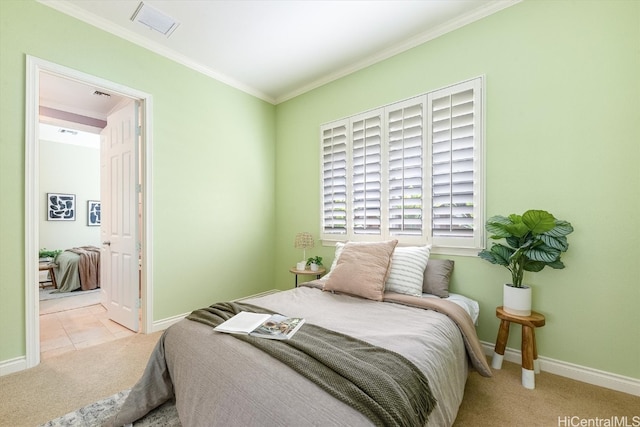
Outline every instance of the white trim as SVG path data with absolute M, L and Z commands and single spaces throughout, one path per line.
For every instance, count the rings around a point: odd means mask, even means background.
M 39 180 L 39 147 L 38 140 L 40 72 L 46 72 L 92 85 L 126 97 L 140 100 L 144 114 L 143 133 L 144 164 L 142 166 L 144 204 L 143 208 L 144 228 L 142 232 L 143 257 L 141 267 L 142 285 L 142 316 L 141 333 L 148 333 L 152 328 L 153 311 L 152 272 L 153 249 L 152 192 L 152 96 L 147 93 L 35 57 L 26 55 L 25 134 L 25 304 L 25 323 L 26 369 L 40 364 L 39 301 L 39 296 L 35 286 L 26 285 L 36 283 L 38 252 L 40 199 L 38 192 Z
M 245 299 L 256 298 L 276 293 L 280 292 L 280 290 L 276 289 L 270 289 L 272 290 L 265 291 L 260 293 L 247 296 L 232 300 L 233 302 L 245 300 Z
M 521 2 L 523 0 L 495 0 L 464 15 L 415 36 L 403 42 L 362 60 L 329 74 L 289 92 L 281 96 L 274 97 L 220 72 L 191 59 L 154 41 L 149 40 L 132 31 L 128 30 L 65 1 L 57 0 L 37 0 L 38 2 L 140 46 L 212 78 L 272 104 L 276 105 L 375 64 L 380 62 L 486 17 Z
M 564 377 L 590 384 L 626 393 L 640 397 L 640 379 L 637 379 L 578 365 L 563 361 L 542 356 L 538 357 L 540 370 Z M 507 348 L 504 355 L 504 360 L 521 365 L 521 351 L 516 349 Z M 494 351 L 494 343 L 481 341 L 484 351 L 486 355 L 493 355 Z
M 144 188 L 142 189 L 143 201 L 143 210 L 142 215 L 144 219 L 141 233 L 141 237 L 143 250 L 141 256 L 141 294 L 143 295 L 141 307 L 142 321 L 140 333 L 148 333 L 153 330 L 153 285 L 153 248 L 153 187 L 152 183 L 153 171 L 153 148 L 152 144 L 153 140 L 153 97 L 147 94 L 142 105 L 143 125 L 142 130 L 142 146 L 144 153 L 142 158 L 143 182 Z
M 279 97 L 274 101 L 276 105 L 317 88 L 392 57 L 406 51 L 426 43 L 448 33 L 491 15 L 516 4 L 523 0 L 496 0 L 465 15 L 452 20 L 434 28 L 432 28 L 402 43 L 385 50 L 381 51 L 376 54 L 321 78 Z
M 148 39 L 134 32 L 119 26 L 108 20 L 93 14 L 66 1 L 54 0 L 37 0 L 39 3 L 52 8 L 60 12 L 75 18 L 137 45 L 187 67 L 200 73 L 272 104 L 275 104 L 275 99 L 261 91 L 251 87 L 231 77 L 202 64 L 172 49 L 166 47 L 159 43 Z
M 188 312 L 160 320 L 153 323 L 151 328 L 152 332 L 155 332 L 164 330 L 187 317 L 191 312 Z M 275 293 L 279 292 L 281 291 L 277 289 L 274 289 L 252 295 L 232 300 L 233 301 L 240 301 L 246 299 L 259 297 L 264 296 Z
M 27 358 L 23 356 L 11 359 L 0 361 L 0 376 L 11 374 L 17 372 L 22 371 L 28 368 Z M 189 312 L 152 322 L 149 322 L 147 329 L 148 333 L 152 333 L 165 330 L 174 324 L 186 318 L 190 313 Z M 237 301 L 250 298 L 255 298 L 279 292 L 281 291 L 277 289 L 273 289 L 264 292 L 240 298 L 232 301 Z
M 25 123 L 25 246 L 25 295 L 25 363 L 25 369 L 33 367 L 40 363 L 39 326 L 39 296 L 35 289 L 36 277 L 36 266 L 38 261 L 39 217 L 40 208 L 38 191 L 39 183 L 39 146 L 36 142 L 39 138 L 39 80 L 40 69 L 36 58 L 27 55 L 26 62 Z
M 9 359 L 4 361 L 0 361 L 0 377 L 6 375 L 21 371 L 26 369 L 26 357 L 22 356 L 17 358 Z
M 162 331 L 167 329 L 171 326 L 177 323 L 187 317 L 191 312 L 187 312 L 156 321 L 152 323 L 151 331 L 154 332 Z
M 475 256 L 485 245 L 484 220 L 486 208 L 485 167 L 485 125 L 484 118 L 486 78 L 484 74 L 472 78 L 346 117 L 334 120 L 320 125 L 320 216 L 321 220 L 319 234 L 324 246 L 333 241 L 365 241 L 369 242 L 396 239 L 402 245 L 419 245 L 432 244 L 433 254 Z M 452 102 L 452 96 L 472 90 L 473 110 L 473 126 L 478 135 L 473 138 L 473 153 L 473 234 L 470 238 L 462 237 L 446 237 L 435 235 L 432 228 L 435 209 L 431 189 L 433 181 L 434 157 L 433 149 L 434 105 L 440 99 L 447 99 Z M 406 107 L 422 105 L 423 132 L 421 137 L 423 146 L 422 163 L 423 167 L 422 208 L 422 227 L 420 235 L 396 234 L 391 233 L 388 215 L 390 208 L 388 173 L 390 167 L 388 157 L 391 140 L 388 127 L 391 120 L 390 113 Z M 354 215 L 355 204 L 354 199 L 355 186 L 354 181 L 355 160 L 354 155 L 355 133 L 354 128 L 358 123 L 376 119 L 380 119 L 381 134 L 380 151 L 381 178 L 380 183 L 380 229 L 377 234 L 357 233 Z M 346 195 L 345 206 L 346 224 L 344 233 L 327 232 L 325 226 L 325 211 L 327 197 L 334 198 L 326 193 L 324 188 L 325 174 L 325 147 L 328 143 L 333 153 L 335 144 L 333 131 L 346 127 L 345 139 L 346 149 Z M 332 171 L 335 165 L 333 160 L 329 166 Z M 324 138 L 327 132 L 331 133 L 330 139 Z

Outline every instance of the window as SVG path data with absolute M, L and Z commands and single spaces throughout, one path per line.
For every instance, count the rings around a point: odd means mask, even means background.
M 330 241 L 370 241 L 396 238 L 404 244 L 433 244 L 435 252 L 450 253 L 464 253 L 464 249 L 473 249 L 473 256 L 483 243 L 484 194 L 483 163 L 482 77 L 468 81 L 321 126 L 322 158 L 322 239 Z

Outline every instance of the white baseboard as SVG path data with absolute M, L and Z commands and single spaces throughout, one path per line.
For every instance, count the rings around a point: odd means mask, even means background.
M 594 385 L 638 396 L 640 396 L 640 380 L 633 378 L 574 364 L 542 356 L 539 356 L 540 370 L 593 385 Z M 520 350 L 507 348 L 505 352 L 504 359 L 510 362 L 520 364 L 522 359 Z M 481 341 L 484 351 L 487 356 L 493 356 L 495 343 Z
M 185 313 L 156 321 L 152 322 L 152 332 L 162 331 L 166 329 L 188 316 L 192 312 L 187 312 L 189 313 Z
M 246 299 L 259 297 L 268 295 L 279 292 L 281 291 L 277 289 L 273 289 L 267 291 L 252 295 L 233 300 L 234 302 L 236 301 L 240 301 Z
M 164 330 L 183 319 L 191 313 L 189 312 L 167 318 L 157 321 L 153 322 L 152 327 L 152 332 L 155 332 Z M 232 301 L 239 301 L 245 299 L 259 297 L 279 292 L 276 288 L 268 291 L 244 297 Z
M 27 365 L 25 356 L 15 358 L 2 361 L 0 361 L 0 376 L 2 376 L 25 370 Z
M 25 355 L 11 359 L 0 361 L 0 376 L 6 375 L 25 370 L 27 367 L 26 359 Z M 148 333 L 151 333 L 164 330 L 183 319 L 191 313 L 189 312 L 152 322 L 152 330 Z M 244 299 L 258 297 L 278 292 L 277 288 L 257 294 L 248 296 L 234 301 L 238 301 Z

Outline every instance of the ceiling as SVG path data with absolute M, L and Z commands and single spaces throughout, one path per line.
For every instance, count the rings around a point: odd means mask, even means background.
M 378 0 L 374 1 L 328 0 L 144 0 L 145 4 L 173 18 L 179 24 L 169 37 L 131 19 L 141 0 L 38 0 L 43 4 L 103 29 L 271 103 L 276 104 L 425 42 L 440 35 L 510 6 L 521 0 Z
M 41 71 L 39 78 L 39 120 L 42 124 L 58 126 L 62 132 L 70 129 L 98 134 L 106 125 L 107 116 L 118 104 L 126 102 L 126 98 L 117 94 L 107 94 L 104 89 Z M 65 136 L 65 139 L 74 138 L 71 134 Z

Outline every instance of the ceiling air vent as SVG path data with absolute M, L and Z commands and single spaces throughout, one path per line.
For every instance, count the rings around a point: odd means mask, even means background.
M 141 2 L 131 18 L 132 22 L 138 22 L 169 37 L 179 25 L 174 19 L 154 8 L 142 2 Z

